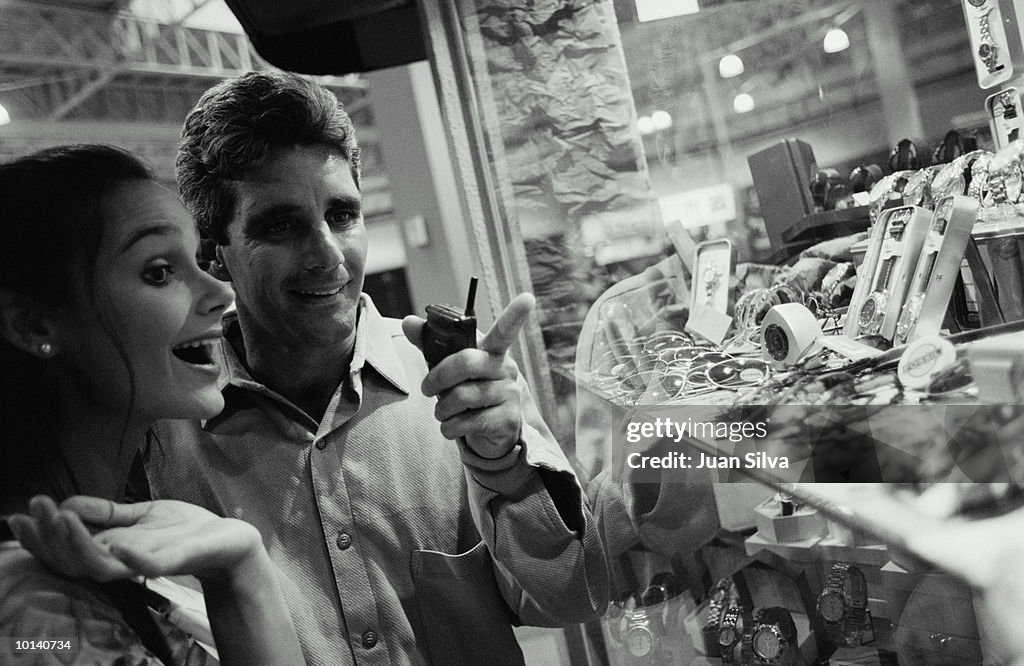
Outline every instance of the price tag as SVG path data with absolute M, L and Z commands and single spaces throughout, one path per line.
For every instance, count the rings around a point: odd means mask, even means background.
M 715 345 L 719 345 L 723 342 L 728 331 L 732 324 L 732 317 L 705 305 L 694 303 L 691 308 L 689 318 L 685 327 L 686 332 L 702 337 Z
M 882 351 L 871 346 L 846 337 L 837 335 L 838 336 L 823 336 L 818 340 L 822 345 L 854 361 L 870 358 L 880 355 Z

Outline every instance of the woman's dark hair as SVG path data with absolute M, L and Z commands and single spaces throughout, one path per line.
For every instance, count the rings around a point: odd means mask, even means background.
M 28 296 L 46 305 L 69 305 L 72 293 L 83 288 L 95 300 L 93 285 L 99 252 L 105 233 L 104 199 L 119 185 L 127 181 L 154 180 L 151 171 L 140 160 L 123 149 L 102 145 L 71 145 L 46 149 L 0 165 L 0 288 Z M 56 386 L 46 361 L 25 353 L 0 337 L 0 499 L 23 498 L 39 490 L 48 468 L 57 464 L 59 453 L 56 447 Z

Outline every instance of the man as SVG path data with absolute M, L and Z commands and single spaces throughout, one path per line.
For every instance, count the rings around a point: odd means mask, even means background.
M 359 154 L 350 120 L 327 90 L 296 75 L 260 72 L 225 81 L 206 93 L 186 120 L 176 168 L 181 194 L 217 250 L 213 273 L 234 284 L 238 314 L 224 320 L 224 413 L 204 423 L 166 422 L 156 428 L 146 463 L 154 496 L 186 500 L 255 524 L 276 564 L 308 663 L 518 663 L 522 658 L 509 625 L 519 623 L 557 626 L 588 620 L 603 611 L 607 594 L 606 565 L 580 486 L 533 404 L 514 362 L 505 353 L 533 305 L 529 295 L 514 300 L 474 350 L 462 350 L 429 371 L 417 346 L 422 320 L 411 316 L 403 323 L 383 318 L 361 291 L 367 247 L 359 193 Z

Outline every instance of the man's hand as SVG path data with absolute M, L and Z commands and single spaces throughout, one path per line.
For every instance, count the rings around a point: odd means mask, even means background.
M 11 516 L 10 525 L 24 547 L 56 573 L 72 578 L 85 577 L 103 582 L 140 575 L 148 576 L 190 574 L 209 581 L 229 580 L 247 574 L 252 562 L 263 556 L 262 540 L 256 528 L 240 520 L 221 518 L 200 507 L 179 501 L 163 500 L 133 504 L 119 504 L 95 497 L 77 496 L 65 500 L 59 507 L 49 497 L 37 496 L 30 503 L 30 515 Z
M 477 349 L 465 349 L 449 356 L 435 366 L 422 381 L 421 389 L 426 396 L 438 396 L 435 415 L 441 426 L 441 432 L 448 440 L 464 437 L 471 450 L 480 457 L 495 459 L 507 454 L 519 441 L 522 427 L 521 390 L 518 381 L 518 366 L 506 353 L 531 314 L 536 300 L 531 294 L 523 293 L 513 299 L 478 343 Z M 421 332 L 424 320 L 415 316 L 407 316 L 403 322 L 403 332 L 412 343 L 421 348 Z

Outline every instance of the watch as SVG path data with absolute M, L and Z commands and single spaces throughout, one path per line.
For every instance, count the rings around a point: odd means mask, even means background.
M 843 286 L 846 280 L 852 275 L 856 275 L 856 271 L 852 262 L 841 262 L 832 267 L 821 280 L 820 291 L 824 299 L 826 308 L 831 308 L 835 307 L 839 304 Z
M 712 657 L 720 657 L 720 651 L 718 640 L 718 632 L 724 611 L 734 604 L 737 597 L 737 592 L 733 578 L 726 577 L 719 580 L 709 593 L 708 616 L 703 631 L 706 653 Z
M 751 662 L 756 666 L 780 665 L 794 663 L 797 649 L 797 632 L 795 623 L 789 611 L 782 607 L 769 607 L 760 610 L 754 623 L 750 641 Z
M 794 514 L 798 508 L 798 504 L 791 493 L 780 491 L 776 493 L 775 498 L 779 507 L 780 516 L 790 516 Z
M 863 573 L 856 566 L 846 563 L 835 563 L 832 567 L 825 588 L 819 596 L 817 607 L 818 614 L 824 624 L 830 640 L 836 645 L 854 647 L 860 644 L 862 631 L 866 628 L 867 586 Z
M 918 292 L 909 299 L 905 305 L 897 324 L 896 331 L 896 338 L 893 342 L 905 343 L 910 333 L 916 325 L 920 317 L 926 294 L 925 292 Z
M 644 607 L 625 611 L 626 626 L 624 637 L 624 642 L 627 650 L 630 655 L 637 658 L 644 658 L 649 656 L 654 652 L 658 639 L 650 627 L 650 620 Z
M 884 288 L 873 292 L 868 296 L 858 315 L 859 320 L 860 332 L 863 335 L 875 335 L 880 331 L 885 315 L 888 302 L 888 292 Z
M 652 606 L 666 602 L 679 594 L 679 585 L 673 573 L 663 572 L 654 576 L 649 585 L 641 596 L 641 605 L 647 607 Z
M 752 623 L 749 612 L 743 606 L 733 605 L 724 612 L 718 632 L 718 643 L 723 664 L 731 664 L 742 663 L 735 658 L 735 649 L 741 642 L 744 632 L 748 630 Z
M 989 176 L 988 185 L 992 204 L 1015 203 L 1020 200 L 1022 191 L 1022 174 L 1021 169 L 1022 151 L 1019 144 L 1011 144 L 995 154 L 989 166 Z
M 722 274 L 717 265 L 713 263 L 709 263 L 702 274 L 702 278 L 704 282 L 705 295 L 705 299 L 704 303 L 709 306 L 713 304 L 716 291 Z
M 994 74 L 998 69 L 998 48 L 992 36 L 991 28 L 989 18 L 994 8 L 992 6 L 989 10 L 979 16 L 979 39 L 978 54 L 989 73 Z
M 971 179 L 966 194 L 971 197 L 977 199 L 980 203 L 984 202 L 989 190 L 988 182 L 990 175 L 990 167 L 992 159 L 992 154 L 984 151 L 978 151 L 983 153 L 973 161 L 970 167 Z M 939 197 L 935 199 L 938 201 Z

